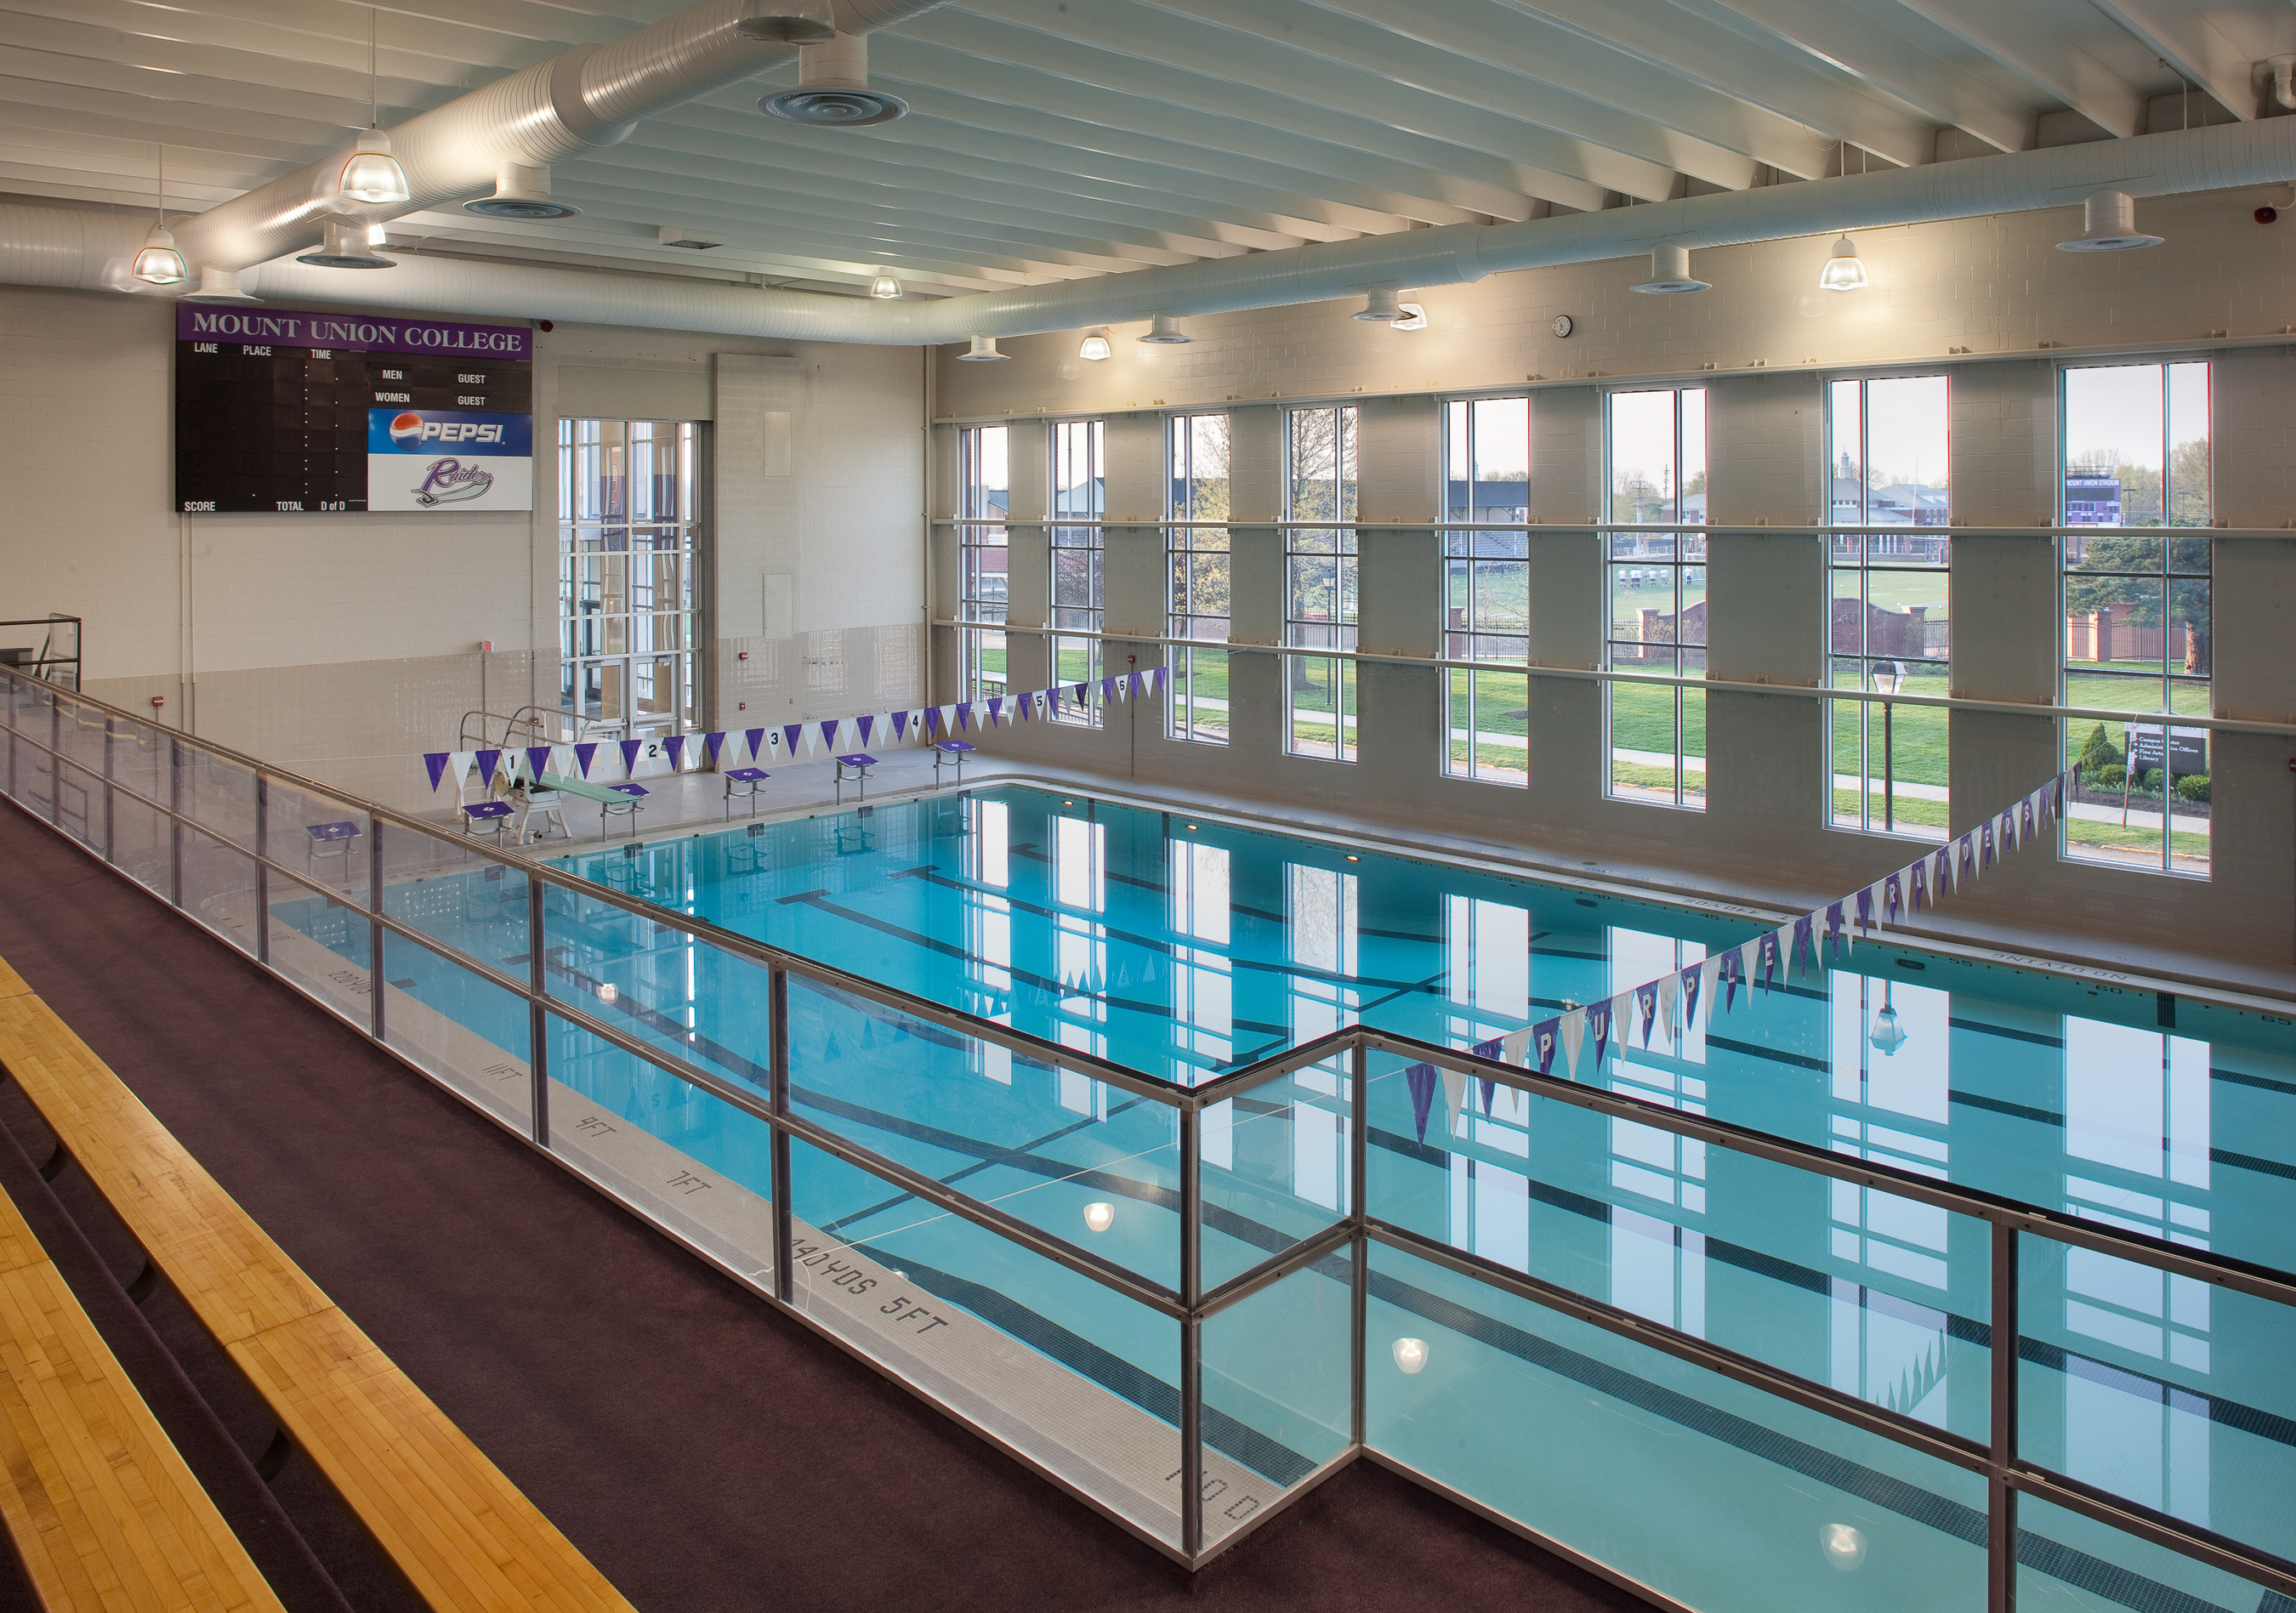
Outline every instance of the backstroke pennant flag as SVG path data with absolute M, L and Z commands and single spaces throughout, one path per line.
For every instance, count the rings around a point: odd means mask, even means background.
M 1432 1065 L 1423 1062 L 1409 1066 L 1405 1072 L 1418 1140 L 1423 1145 L 1432 1104 L 1436 1082 L 1436 1070 Z
M 1587 1015 L 1585 1010 L 1576 1010 L 1561 1017 L 1558 1025 L 1558 1035 L 1564 1049 L 1567 1077 L 1576 1079 L 1576 1068 L 1587 1028 Z
M 792 763 L 796 760 L 804 729 L 802 724 L 783 725 L 780 731 L 786 756 Z
M 578 770 L 581 777 L 586 779 L 599 745 L 595 742 L 577 743 L 573 748 Z
M 1759 983 L 1766 993 L 1772 987 L 1773 977 L 1780 964 L 1779 930 L 1765 934 L 1749 945 L 1755 949 L 1759 966 Z
M 1530 1028 L 1530 1051 L 1535 1066 L 1542 1075 L 1549 1074 L 1560 1038 L 1561 1019 L 1557 1017 L 1542 1021 Z
M 763 728 L 753 728 L 743 731 L 750 757 L 753 763 L 764 760 L 767 730 Z
M 1465 1073 L 1446 1066 L 1439 1069 L 1448 1121 L 1447 1136 L 1456 1136 L 1458 1130 L 1458 1117 L 1464 1100 L 1467 1078 Z
M 890 719 L 897 741 L 908 738 L 909 721 L 912 713 L 905 709 L 891 712 Z
M 1678 976 L 1671 971 L 1659 978 L 1657 984 L 1660 1028 L 1668 1044 L 1671 1045 L 1677 1040 L 1675 1026 L 1675 1010 L 1678 996 L 1680 983 Z
M 1005 697 L 990 697 L 987 703 L 987 716 L 988 727 L 994 728 L 999 725 L 1003 716 L 1005 702 Z
M 1744 967 L 1744 953 L 1742 948 L 1734 946 L 1720 955 L 1719 978 L 1724 987 L 1724 1008 L 1726 1012 L 1734 1011 L 1735 995 L 1740 987 L 1747 983 Z M 1711 1023 L 1711 1011 L 1710 1008 L 1710 1028 Z
M 668 756 L 673 774 L 681 770 L 684 753 L 687 743 L 686 735 L 674 734 L 666 737 L 663 741 L 664 749 Z
M 1816 921 L 1820 915 L 1813 913 L 1800 916 L 1792 921 L 1792 933 L 1790 970 L 1806 977 L 1810 964 L 1817 961 L 1818 949 L 1815 930 Z
M 818 724 L 817 727 L 821 743 L 832 752 L 838 749 L 838 735 L 842 726 L 841 722 L 833 720 Z
M 859 746 L 865 750 L 870 742 L 872 734 L 879 720 L 874 715 L 865 715 L 856 719 Z
M 1598 1077 L 1611 1033 L 1612 1003 L 1607 1002 L 1589 1005 L 1584 1011 L 1595 1039 L 1593 1074 Z
M 1680 972 L 1679 982 L 1684 1005 L 1684 1028 L 1685 1033 L 1694 1028 L 1697 1011 L 1707 970 L 1710 965 L 1710 961 L 1687 967 Z
M 448 752 L 424 753 L 424 762 L 434 794 L 439 787 L 452 754 Z
M 1634 1002 L 1640 1021 L 1642 1043 L 1644 1049 L 1648 1048 L 1651 1033 L 1658 1014 L 1658 993 L 1654 985 L 1646 984 L 1634 989 Z
M 725 732 L 706 733 L 703 736 L 705 766 L 715 765 L 718 759 L 727 735 Z
M 1168 687 L 1168 668 L 1161 665 L 1153 669 L 1152 675 L 1152 692 L 1160 695 L 1165 692 Z
M 503 751 L 498 749 L 480 749 L 472 753 L 480 774 L 480 783 L 482 788 L 491 787 Z
M 618 743 L 627 775 L 634 774 L 635 764 L 639 753 L 644 747 L 644 741 L 637 740 L 623 740 Z
M 546 746 L 527 748 L 524 753 L 528 760 L 532 779 L 538 783 L 549 766 L 554 747 Z

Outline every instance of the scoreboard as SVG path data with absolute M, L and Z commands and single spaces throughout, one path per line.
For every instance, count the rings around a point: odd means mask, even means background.
M 392 317 L 179 303 L 176 367 L 176 499 L 182 512 L 532 509 L 532 331 L 525 326 L 474 325 Z

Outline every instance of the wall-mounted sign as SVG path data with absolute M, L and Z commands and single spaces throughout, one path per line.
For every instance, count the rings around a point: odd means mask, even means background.
M 529 510 L 532 506 L 531 329 L 246 307 L 179 304 L 176 377 L 176 496 L 182 512 Z

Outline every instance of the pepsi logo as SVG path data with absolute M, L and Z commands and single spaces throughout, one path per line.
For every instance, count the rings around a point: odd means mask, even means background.
M 425 422 L 418 413 L 406 412 L 398 414 L 390 423 L 390 433 L 394 446 L 407 450 L 419 448 L 424 435 Z
M 469 444 L 503 444 L 505 440 L 505 427 L 499 422 L 428 419 L 417 412 L 405 411 L 393 417 L 388 431 L 392 446 L 402 452 L 419 452 L 436 445 Z

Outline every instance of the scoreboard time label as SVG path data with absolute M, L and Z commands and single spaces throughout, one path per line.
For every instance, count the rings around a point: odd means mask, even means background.
M 475 509 L 524 511 L 532 508 L 532 332 L 529 328 L 180 303 L 176 370 L 176 498 L 184 512 Z

